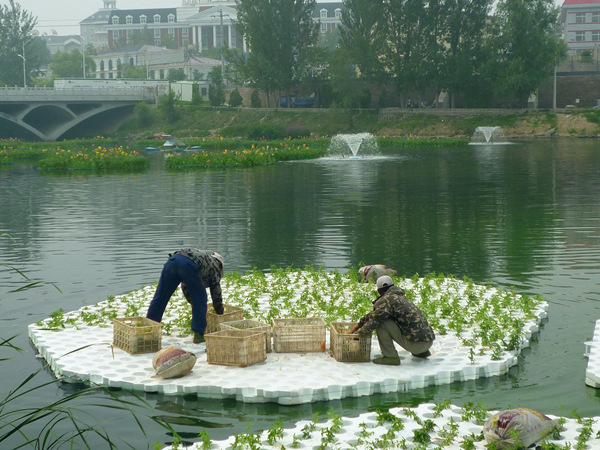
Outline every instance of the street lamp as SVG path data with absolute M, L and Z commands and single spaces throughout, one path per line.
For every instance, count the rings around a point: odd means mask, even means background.
M 85 50 L 85 44 L 83 32 L 82 33 L 81 37 L 82 47 L 82 59 L 83 75 L 84 80 L 86 77 L 86 69 Z
M 26 76 L 26 66 L 25 47 L 25 40 L 23 41 L 22 54 L 18 54 L 18 55 L 23 61 L 23 84 L 25 88 L 27 87 Z
M 220 19 L 220 24 L 221 46 L 221 61 L 222 77 L 225 77 L 224 64 L 224 47 L 225 43 L 223 18 L 225 17 L 229 17 L 229 15 L 227 14 L 223 14 L 223 10 L 221 7 L 219 10 L 219 16 L 214 15 L 210 17 L 215 20 L 218 16 Z

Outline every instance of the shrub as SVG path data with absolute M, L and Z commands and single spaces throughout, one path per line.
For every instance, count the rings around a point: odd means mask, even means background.
M 249 130 L 248 138 L 257 140 L 264 139 L 268 140 L 277 139 L 283 139 L 288 136 L 284 127 L 280 125 L 275 125 L 265 124 L 263 125 L 257 125 L 253 127 Z
M 262 105 L 259 94 L 259 92 L 258 90 L 254 90 L 251 95 L 251 107 L 254 108 L 260 108 Z
M 230 93 L 229 104 L 230 106 L 235 107 L 241 106 L 243 102 L 242 97 L 238 89 L 236 88 Z

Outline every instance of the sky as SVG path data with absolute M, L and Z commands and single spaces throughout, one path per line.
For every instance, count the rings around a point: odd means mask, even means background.
M 53 34 L 54 29 L 58 35 L 80 34 L 79 22 L 91 15 L 103 7 L 103 0 L 15 0 L 23 9 L 28 11 L 38 18 L 38 24 L 36 28 L 40 33 Z M 167 8 L 181 6 L 182 0 L 117 0 L 117 7 L 120 9 L 137 9 L 161 7 Z M 554 0 L 556 5 L 562 5 L 563 0 Z M 8 0 L 0 0 L 0 4 L 8 4 Z M 328 0 L 316 0 L 320 3 Z

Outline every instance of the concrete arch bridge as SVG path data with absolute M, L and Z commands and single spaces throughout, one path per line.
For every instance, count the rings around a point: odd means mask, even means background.
M 0 88 L 0 138 L 17 138 L 29 140 L 55 141 L 61 139 L 72 138 L 92 133 L 100 133 L 113 130 L 134 112 L 135 104 L 141 102 L 156 103 L 157 90 L 149 87 L 105 88 L 85 88 L 77 87 L 68 89 L 52 88 Z

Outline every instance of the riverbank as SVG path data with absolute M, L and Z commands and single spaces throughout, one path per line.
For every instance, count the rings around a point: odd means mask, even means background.
M 288 109 L 214 108 L 179 104 L 176 116 L 168 120 L 157 110 L 151 110 L 151 114 L 142 120 L 138 115 L 120 127 L 118 133 L 135 140 L 161 131 L 180 137 L 210 136 L 247 137 L 256 131 L 257 127 L 283 129 L 289 135 L 333 136 L 342 133 L 368 132 L 378 137 L 389 136 L 404 136 L 470 138 L 478 126 L 500 126 L 508 138 L 569 137 L 600 137 L 600 111 L 588 109 L 540 110 L 466 109 L 407 109 L 389 108 L 378 110 Z

